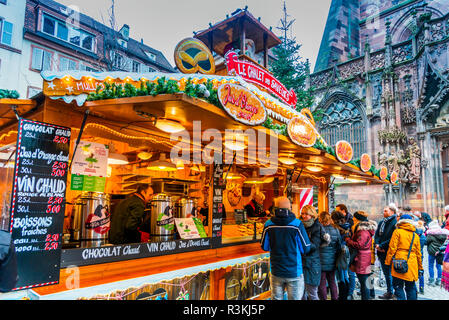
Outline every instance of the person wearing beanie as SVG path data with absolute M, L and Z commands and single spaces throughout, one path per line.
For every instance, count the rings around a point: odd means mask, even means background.
M 446 239 L 449 234 L 449 230 L 441 228 L 437 220 L 434 220 L 428 224 L 428 229 L 426 232 L 427 241 L 428 263 L 429 273 L 429 277 L 428 286 L 439 286 L 441 282 L 442 272 L 441 265 L 437 263 L 436 255 L 440 248 L 444 243 Z M 434 271 L 436 267 L 437 273 L 436 279 Z
M 384 208 L 383 214 L 384 218 L 380 222 L 376 230 L 374 238 L 375 247 L 379 261 L 381 265 L 382 272 L 386 280 L 387 290 L 383 295 L 379 296 L 380 299 L 387 300 L 393 299 L 393 288 L 391 272 L 391 268 L 385 264 L 385 261 L 391 238 L 393 233 L 396 228 L 397 221 L 396 206 L 390 205 Z
M 409 214 L 402 215 L 397 224 L 397 228 L 393 233 L 386 256 L 385 263 L 386 265 L 391 266 L 391 273 L 393 281 L 394 294 L 398 300 L 417 300 L 417 291 L 415 283 L 423 273 L 423 269 L 420 240 L 415 233 L 417 224 Z M 394 259 L 407 261 L 408 269 L 406 273 L 400 273 L 396 271 L 392 261 Z M 410 249 L 410 257 L 408 255 Z
M 318 215 L 314 207 L 310 205 L 305 205 L 301 210 L 300 215 L 300 219 L 304 226 L 311 243 L 311 249 L 309 253 L 304 256 L 303 263 L 305 290 L 303 300 L 319 300 L 318 292 L 318 288 L 321 281 L 321 270 L 320 249 L 322 242 L 322 236 L 325 232 L 321 224 L 318 219 Z
M 286 197 L 280 197 L 275 200 L 275 216 L 268 220 L 265 224 L 261 240 L 261 246 L 264 251 L 270 251 L 271 281 L 271 296 L 272 300 L 283 300 L 284 296 L 284 288 L 287 288 L 287 295 L 289 300 L 301 300 L 304 290 L 304 279 L 302 263 L 302 255 L 306 254 L 311 250 L 312 246 L 305 230 L 304 226 L 291 210 L 291 205 L 290 200 Z
M 372 252 L 373 238 L 377 225 L 377 223 L 368 219 L 368 214 L 363 211 L 358 211 L 353 215 L 354 219 L 353 237 L 346 236 L 345 241 L 349 248 L 356 251 L 355 257 L 350 266 L 350 269 L 355 272 L 359 280 L 362 300 L 370 300 L 370 291 L 367 285 L 367 281 L 371 273 Z

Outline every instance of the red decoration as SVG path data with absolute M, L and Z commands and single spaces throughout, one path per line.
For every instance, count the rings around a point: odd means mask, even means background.
M 256 84 L 266 89 L 278 97 L 284 102 L 292 107 L 296 106 L 297 100 L 296 94 L 293 89 L 289 90 L 281 83 L 269 72 L 253 63 L 244 61 L 239 61 L 238 58 L 237 53 L 233 51 L 229 51 L 225 56 L 227 66 L 228 74 L 235 74 L 242 77 L 246 81 Z

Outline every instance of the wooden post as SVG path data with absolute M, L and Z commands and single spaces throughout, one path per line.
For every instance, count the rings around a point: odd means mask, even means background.
M 329 206 L 328 199 L 327 195 L 330 181 L 329 182 L 329 178 L 326 178 L 326 182 L 324 183 L 320 182 L 319 186 L 318 197 L 318 211 L 320 212 L 329 210 Z

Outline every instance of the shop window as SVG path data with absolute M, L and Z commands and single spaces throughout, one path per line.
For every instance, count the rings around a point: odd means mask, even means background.
M 44 16 L 43 21 L 42 31 L 48 34 L 53 36 L 55 35 L 56 27 L 56 22 L 55 20 L 48 17 Z
M 133 70 L 131 71 L 138 73 L 136 72 L 140 72 L 140 63 L 135 61 L 133 61 Z
M 64 41 L 71 43 L 71 44 L 85 49 L 91 51 L 95 51 L 95 36 L 80 29 L 74 27 L 52 17 L 44 14 L 42 24 L 42 31 L 52 36 Z
M 1 37 L 0 39 L 3 44 L 10 46 L 12 45 L 12 38 L 13 28 L 13 24 L 5 20 L 0 20 Z
M 319 125 L 321 134 L 326 142 L 330 145 L 334 146 L 339 140 L 346 140 L 352 145 L 354 153 L 354 159 L 357 158 L 367 150 L 366 145 L 367 141 L 366 132 L 366 120 L 360 109 L 355 104 L 345 99 L 339 98 L 332 101 L 325 109 L 323 117 Z
M 58 38 L 63 40 L 66 41 L 68 40 L 68 33 L 69 31 L 66 25 L 62 23 L 58 23 L 58 27 L 57 36 Z
M 32 53 L 32 62 L 31 67 L 32 69 L 41 71 L 46 70 L 51 70 L 51 62 L 52 56 L 51 52 L 35 47 L 34 46 Z
M 77 70 L 77 62 L 73 60 L 66 58 L 62 57 L 60 58 L 59 67 L 59 71 L 76 70 Z
M 123 62 L 123 57 L 119 54 L 115 52 L 112 52 L 112 57 L 113 67 L 120 69 L 122 68 Z

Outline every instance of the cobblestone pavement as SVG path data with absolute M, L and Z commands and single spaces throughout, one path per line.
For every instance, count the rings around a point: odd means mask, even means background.
M 427 247 L 424 248 L 423 260 L 424 276 L 425 280 L 424 295 L 418 294 L 418 300 L 449 300 L 449 292 L 440 287 L 428 286 L 427 283 L 429 279 L 428 264 L 428 260 Z M 376 296 L 375 300 L 380 300 L 378 296 L 386 292 L 386 286 L 384 285 L 384 281 L 378 281 L 381 279 L 384 279 L 382 274 L 379 280 L 379 274 L 381 273 L 380 269 L 376 268 L 378 271 L 374 277 L 374 285 Z M 355 292 L 354 297 L 356 300 L 360 300 L 361 296 L 356 293 Z M 418 282 L 416 282 L 417 290 L 419 287 Z M 436 274 L 436 268 L 435 270 L 435 276 Z

